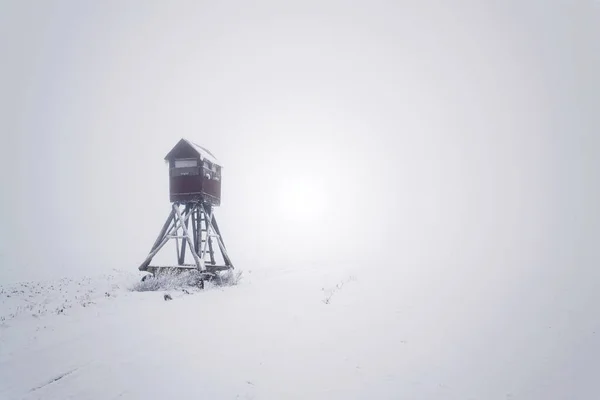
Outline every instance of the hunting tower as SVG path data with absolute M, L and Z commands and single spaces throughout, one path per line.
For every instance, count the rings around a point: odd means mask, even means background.
M 221 176 L 222 168 L 218 161 L 209 150 L 186 139 L 181 139 L 166 156 L 165 160 L 169 165 L 169 187 L 171 206 L 169 215 L 147 257 L 138 269 L 156 274 L 164 270 L 197 270 L 204 277 L 214 276 L 220 271 L 234 269 L 228 255 L 213 211 L 215 207 L 220 205 L 221 197 Z M 155 266 L 150 265 L 153 258 L 169 240 L 175 240 L 177 264 L 173 265 Z M 190 255 L 194 262 L 186 262 L 186 254 Z

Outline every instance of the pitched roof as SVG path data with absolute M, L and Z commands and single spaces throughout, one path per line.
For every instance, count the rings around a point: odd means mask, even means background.
M 196 152 L 197 152 L 201 159 L 209 161 L 214 164 L 220 165 L 220 164 L 216 157 L 207 149 L 197 144 L 186 138 L 182 138 L 177 144 L 165 157 L 165 159 L 168 159 L 173 151 L 179 146 L 181 142 L 184 142 L 192 148 Z

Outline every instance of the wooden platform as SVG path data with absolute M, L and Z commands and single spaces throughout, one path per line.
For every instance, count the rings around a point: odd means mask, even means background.
M 160 270 L 176 270 L 185 271 L 198 270 L 195 264 L 183 264 L 185 265 L 165 266 L 149 266 L 144 270 L 153 274 Z M 217 272 L 229 270 L 234 268 L 232 266 L 222 265 L 217 265 L 205 264 L 206 272 L 214 273 Z

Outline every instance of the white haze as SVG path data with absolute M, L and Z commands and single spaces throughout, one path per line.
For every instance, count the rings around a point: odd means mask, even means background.
M 523 370 L 545 363 L 524 380 L 535 386 L 552 379 L 563 379 L 576 388 L 600 370 L 599 273 L 600 195 L 600 6 L 592 1 L 407 1 L 189 2 L 107 1 L 3 2 L 0 6 L 0 115 L 2 195 L 0 199 L 0 282 L 101 273 L 115 269 L 135 271 L 149 250 L 169 210 L 167 170 L 162 158 L 181 137 L 188 137 L 211 150 L 223 163 L 223 201 L 217 215 L 234 264 L 242 270 L 287 267 L 352 268 L 376 280 L 414 282 L 415 296 L 429 298 L 431 310 L 451 301 L 460 306 L 456 319 L 466 334 L 476 328 L 499 333 L 508 326 L 523 326 L 522 337 L 497 336 L 518 348 L 539 339 L 534 332 L 542 325 L 562 329 L 562 340 L 533 349 Z M 306 200 L 309 208 L 294 215 L 289 188 L 298 185 L 319 197 Z M 592 347 L 581 335 L 596 331 Z M 494 347 L 495 340 L 479 344 Z

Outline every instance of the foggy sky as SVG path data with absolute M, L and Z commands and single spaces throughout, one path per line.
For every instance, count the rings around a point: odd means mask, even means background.
M 212 150 L 224 163 L 223 204 L 218 214 L 233 258 L 242 265 L 325 259 L 333 263 L 388 262 L 391 258 L 457 267 L 493 260 L 541 274 L 590 269 L 598 254 L 595 244 L 598 227 L 598 114 L 600 50 L 598 5 L 592 2 L 462 2 L 450 3 L 394 2 L 300 2 L 283 6 L 278 2 L 180 2 L 174 5 L 127 2 L 64 2 L 4 3 L 0 11 L 3 165 L 1 245 L 2 279 L 23 278 L 47 273 L 135 267 L 144 256 L 168 211 L 167 172 L 162 159 L 180 137 L 189 137 Z M 287 218 L 277 191 L 296 182 L 306 182 L 321 198 L 313 217 L 301 221 Z
M 485 301 L 485 306 L 469 305 L 468 311 L 525 325 L 531 318 L 566 327 L 565 335 L 599 328 L 598 313 L 600 115 L 600 5 L 593 1 L 351 2 L 334 1 L 268 2 L 135 2 L 42 1 L 0 3 L 0 133 L 2 192 L 0 199 L 0 282 L 136 268 L 146 255 L 168 213 L 168 172 L 162 158 L 181 137 L 187 137 L 210 149 L 223 163 L 223 202 L 217 214 L 232 261 L 240 269 L 311 265 L 370 268 L 390 279 L 424 281 L 432 297 L 463 294 Z M 593 376 L 590 352 L 567 340 L 574 347 L 555 350 L 571 375 L 560 374 L 572 384 Z M 319 196 L 303 214 L 292 214 L 284 192 L 296 184 Z
M 581 259 L 580 268 L 595 257 L 593 232 L 597 232 L 597 117 L 599 51 L 598 6 L 593 3 L 544 2 L 502 4 L 498 2 L 446 3 L 394 2 L 357 3 L 301 2 L 284 6 L 278 3 L 182 2 L 168 7 L 161 3 L 110 2 L 101 5 L 84 2 L 3 3 L 1 14 L 3 179 L 2 274 L 12 276 L 58 269 L 79 270 L 135 265 L 147 250 L 167 211 L 167 173 L 161 157 L 184 135 L 211 149 L 224 163 L 223 207 L 219 212 L 233 256 L 242 262 L 278 262 L 282 258 L 303 260 L 306 246 L 314 249 L 310 259 L 325 257 L 333 261 L 387 259 L 390 247 L 402 254 L 437 252 L 436 261 L 462 256 L 542 256 L 536 262 L 562 263 Z M 277 188 L 308 179 L 323 197 L 318 216 L 304 224 L 290 224 L 277 210 Z

